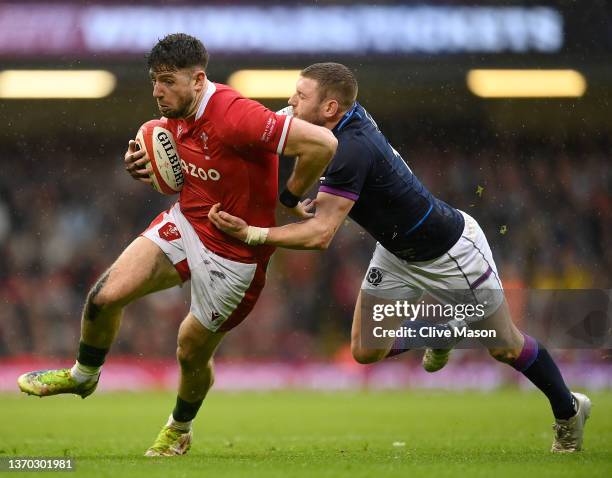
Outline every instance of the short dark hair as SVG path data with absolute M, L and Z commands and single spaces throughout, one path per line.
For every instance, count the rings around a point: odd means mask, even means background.
M 162 39 L 158 41 L 147 56 L 147 64 L 149 68 L 155 70 L 168 69 L 172 70 L 200 66 L 206 71 L 209 57 L 207 50 L 201 41 L 194 37 L 183 33 L 174 33 L 166 36 Z
M 303 70 L 302 69 L 301 76 L 318 81 L 320 91 L 321 99 L 332 97 L 337 100 L 343 110 L 348 110 L 356 100 L 358 91 L 358 84 L 355 76 L 349 68 L 342 64 L 330 62 L 312 64 Z

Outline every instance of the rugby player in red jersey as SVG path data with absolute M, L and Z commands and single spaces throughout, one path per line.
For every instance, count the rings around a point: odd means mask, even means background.
M 191 445 L 191 424 L 213 382 L 213 355 L 226 332 L 242 321 L 252 309 L 265 283 L 265 270 L 274 246 L 255 247 L 266 239 L 256 233 L 245 242 L 228 237 L 210 223 L 208 213 L 213 204 L 222 203 L 227 210 L 264 229 L 273 226 L 278 182 L 278 153 L 298 157 L 284 194 L 299 197 L 317 180 L 335 152 L 337 141 L 329 130 L 298 119 L 276 114 L 255 101 L 244 98 L 230 87 L 209 81 L 206 74 L 208 55 L 204 45 L 196 38 L 183 34 L 172 34 L 159 41 L 149 53 L 148 63 L 154 96 L 167 127 L 174 135 L 182 163 L 185 180 L 178 202 L 169 210 L 160 214 L 143 234 L 131 243 L 91 289 L 83 310 L 80 341 L 76 364 L 72 368 L 30 372 L 19 377 L 18 384 L 22 391 L 39 396 L 72 393 L 85 398 L 95 391 L 106 355 L 118 332 L 124 307 L 139 297 L 191 280 L 191 309 L 179 328 L 177 356 L 180 367 L 180 379 L 175 408 L 153 444 L 146 452 L 147 456 L 183 455 Z M 126 169 L 134 178 L 147 182 L 149 171 L 144 151 L 136 151 L 131 140 L 125 156 Z M 302 217 L 309 214 L 298 204 L 293 212 Z

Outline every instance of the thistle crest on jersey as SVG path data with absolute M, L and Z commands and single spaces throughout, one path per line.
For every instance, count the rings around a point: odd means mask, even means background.
M 146 150 L 146 156 L 149 160 L 153 171 L 150 176 L 154 189 L 163 194 L 171 195 L 181 191 L 184 183 L 184 179 L 181 162 L 173 135 L 166 127 L 166 123 L 161 120 L 152 120 L 143 124 L 140 128 L 136 137 L 136 141 L 140 148 Z

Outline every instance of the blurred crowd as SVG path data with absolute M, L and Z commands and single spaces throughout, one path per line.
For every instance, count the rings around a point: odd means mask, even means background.
M 24 142 L 8 146 L 1 151 L 4 166 L 0 181 L 0 356 L 32 355 L 73 358 L 78 343 L 81 307 L 90 286 L 132 239 L 161 211 L 174 201 L 131 179 L 122 168 L 123 152 L 114 141 L 110 147 L 93 142 L 67 147 L 65 141 L 46 139 L 32 146 Z M 396 145 L 414 172 L 440 198 L 476 217 L 487 235 L 502 278 L 507 288 L 611 288 L 612 254 L 607 246 L 612 243 L 612 168 L 604 146 L 589 143 L 575 146 L 552 147 L 516 141 L 509 144 L 484 146 L 468 151 L 429 144 Z M 229 336 L 219 353 L 229 359 L 273 358 L 283 360 L 326 359 L 345 355 L 355 299 L 375 242 L 357 226 L 348 220 L 327 252 L 279 251 L 273 256 L 264 293 L 250 317 Z M 189 308 L 189 286 L 157 293 L 128 307 L 113 354 L 156 358 L 174 355 L 177 327 Z M 279 223 L 291 220 L 279 211 Z

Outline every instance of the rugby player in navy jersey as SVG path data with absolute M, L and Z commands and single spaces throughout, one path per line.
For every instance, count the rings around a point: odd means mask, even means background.
M 223 231 L 248 243 L 255 237 L 262 239 L 259 243 L 293 249 L 326 249 L 347 215 L 360 225 L 378 241 L 356 303 L 352 327 L 351 348 L 355 360 L 364 364 L 376 362 L 407 350 L 401 340 L 389 338 L 382 348 L 367 348 L 362 345 L 362 294 L 415 301 L 426 291 L 443 303 L 458 302 L 452 291 L 465 291 L 478 301 L 478 294 L 484 293 L 484 318 L 470 326 L 482 330 L 495 330 L 503 345 L 488 349 L 491 356 L 522 373 L 549 398 L 555 420 L 555 435 L 551 452 L 573 452 L 582 449 L 584 425 L 590 413 L 591 402 L 584 394 L 570 392 L 556 364 L 541 343 L 518 330 L 511 320 L 501 281 L 484 233 L 473 218 L 434 197 L 412 172 L 400 155 L 389 143 L 367 111 L 357 101 L 357 82 L 353 73 L 345 66 L 335 63 L 318 63 L 305 68 L 297 81 L 296 92 L 288 101 L 294 116 L 331 130 L 338 139 L 338 149 L 322 178 L 316 199 L 302 201 L 287 188 L 281 193 L 280 202 L 289 207 L 300 206 L 312 215 L 308 220 L 279 227 L 261 228 L 250 226 L 243 220 L 224 212 L 222 204 L 214 205 L 209 214 L 211 221 Z M 424 355 L 423 364 L 427 371 L 437 371 L 446 364 L 450 350 L 429 348 Z

